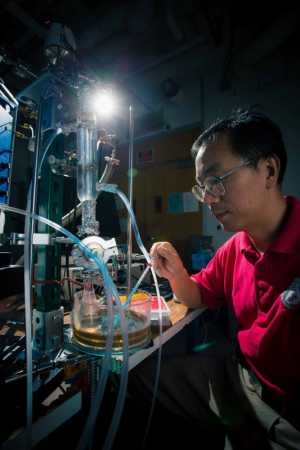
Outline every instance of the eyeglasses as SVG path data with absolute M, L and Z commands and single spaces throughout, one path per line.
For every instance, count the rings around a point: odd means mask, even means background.
M 200 202 L 204 202 L 205 189 L 212 195 L 216 197 L 221 196 L 225 194 L 225 188 L 221 182 L 224 178 L 257 159 L 261 158 L 261 154 L 234 169 L 220 177 L 209 177 L 204 180 L 204 184 L 200 186 L 198 185 L 194 186 L 191 190 L 193 194 Z

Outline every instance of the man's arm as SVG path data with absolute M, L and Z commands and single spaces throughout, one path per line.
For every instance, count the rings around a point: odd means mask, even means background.
M 166 242 L 160 242 L 153 245 L 150 252 L 150 256 L 154 258 L 153 267 L 158 276 L 163 277 L 169 280 L 173 291 L 179 301 L 186 306 L 193 309 L 201 308 L 205 308 L 206 306 L 202 299 L 201 293 L 198 285 L 195 279 L 190 278 L 178 254 L 172 245 Z

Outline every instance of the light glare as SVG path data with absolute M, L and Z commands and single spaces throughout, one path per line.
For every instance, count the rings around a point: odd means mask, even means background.
M 113 101 L 112 97 L 107 94 L 103 94 L 105 93 L 101 94 L 95 99 L 95 103 L 97 108 L 99 112 L 105 114 L 110 113 L 113 107 Z

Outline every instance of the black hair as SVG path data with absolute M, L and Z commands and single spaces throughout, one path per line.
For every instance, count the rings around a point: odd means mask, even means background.
M 217 137 L 223 134 L 227 135 L 233 151 L 236 155 L 248 160 L 260 155 L 265 159 L 269 156 L 278 157 L 280 164 L 280 169 L 277 183 L 281 186 L 286 169 L 287 161 L 287 155 L 280 128 L 274 123 L 264 114 L 251 110 L 259 105 L 248 106 L 246 110 L 239 109 L 233 112 L 232 116 L 228 119 L 223 119 L 219 118 L 205 131 L 200 136 L 193 145 L 191 152 L 193 157 L 196 159 L 199 149 L 205 142 L 210 140 L 215 141 Z M 259 158 L 248 165 L 257 170 Z

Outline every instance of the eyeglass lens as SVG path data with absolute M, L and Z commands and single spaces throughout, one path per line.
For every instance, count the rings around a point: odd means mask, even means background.
M 225 191 L 225 189 L 221 182 L 216 178 L 212 177 L 209 177 L 205 182 L 205 188 L 201 188 L 201 187 L 196 185 L 192 190 L 192 192 L 199 201 L 203 201 L 204 197 L 204 193 L 205 189 L 209 192 L 211 194 L 215 196 L 217 196 L 224 195 Z

